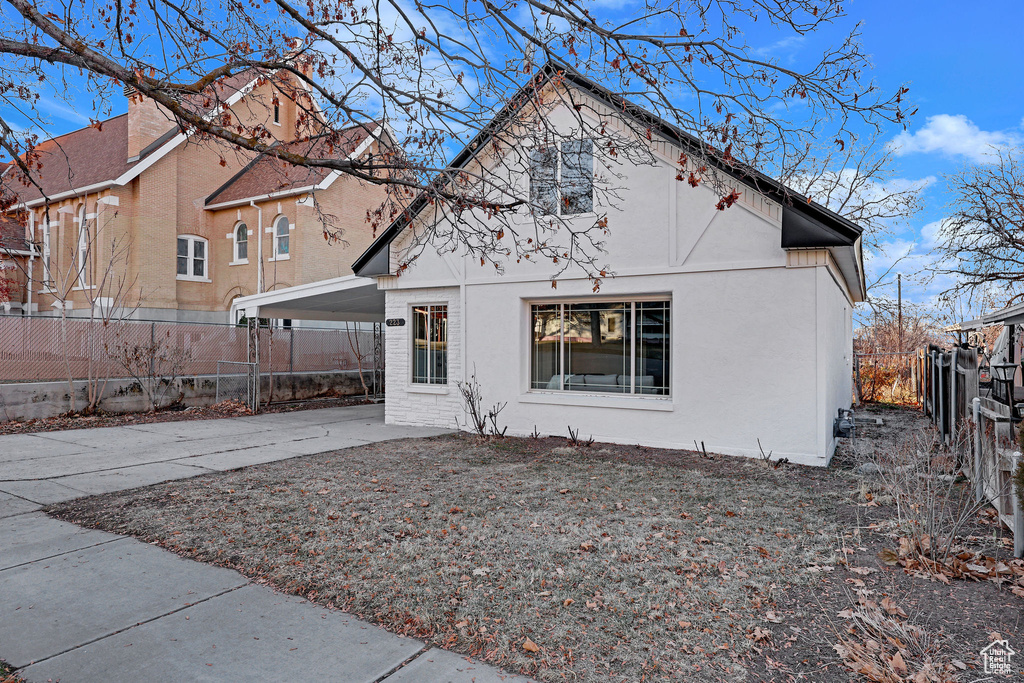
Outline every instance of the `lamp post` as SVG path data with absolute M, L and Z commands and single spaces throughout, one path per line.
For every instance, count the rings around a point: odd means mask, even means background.
M 1006 403 L 1009 408 L 1011 421 L 1015 421 L 1014 408 L 1014 382 L 1017 366 L 1015 363 L 996 363 L 991 365 L 994 380 L 1000 382 L 1005 387 L 1006 395 Z

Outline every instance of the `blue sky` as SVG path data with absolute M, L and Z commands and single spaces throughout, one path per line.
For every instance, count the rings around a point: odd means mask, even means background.
M 1024 3 L 1009 0 L 968 3 L 945 0 L 855 0 L 845 3 L 848 16 L 837 25 L 807 38 L 779 36 L 764 26 L 757 27 L 757 35 L 747 35 L 750 45 L 797 67 L 818 55 L 824 46 L 838 42 L 859 21 L 862 25 L 862 44 L 874 63 L 873 77 L 885 92 L 891 92 L 902 83 L 910 85 L 909 99 L 918 110 L 905 133 L 895 126 L 886 130 L 880 139 L 900 144 L 894 177 L 911 181 L 927 181 L 923 211 L 901 227 L 882 254 L 870 255 L 868 279 L 888 268 L 897 257 L 906 257 L 895 269 L 904 273 L 904 298 L 910 301 L 927 304 L 948 284 L 942 280 L 929 283 L 915 281 L 915 276 L 927 269 L 938 223 L 946 215 L 950 196 L 943 176 L 957 171 L 967 163 L 983 161 L 990 145 L 1011 145 L 1024 142 L 1024 88 L 1017 74 L 1024 57 L 1021 28 L 1024 24 Z M 84 91 L 64 103 L 47 94 L 42 108 L 50 114 L 53 125 L 49 132 L 55 134 L 83 127 L 92 113 L 92 96 Z M 601 0 L 599 6 L 627 15 L 641 0 Z
M 905 252 L 911 256 L 896 267 L 908 274 L 927 268 L 937 222 L 947 215 L 950 196 L 944 176 L 962 169 L 965 164 L 981 161 L 991 145 L 1012 145 L 1024 142 L 1024 85 L 1012 73 L 1024 60 L 1024 41 L 1020 30 L 1024 23 L 1024 3 L 1007 1 L 965 2 L 908 0 L 887 1 L 861 0 L 847 5 L 850 16 L 863 22 L 863 45 L 874 61 L 876 80 L 886 85 L 902 81 L 909 82 L 911 102 L 919 108 L 906 133 L 896 140 L 903 144 L 895 175 L 913 180 L 935 176 L 924 192 L 924 210 L 897 235 L 898 241 L 890 245 L 887 256 L 874 258 L 872 265 L 877 271 Z M 904 297 L 925 304 L 946 285 L 936 281 L 930 285 L 914 284 L 904 288 Z

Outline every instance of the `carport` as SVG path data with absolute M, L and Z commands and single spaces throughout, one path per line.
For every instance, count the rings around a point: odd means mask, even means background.
M 249 363 L 254 366 L 254 396 L 258 397 L 260 344 L 259 323 L 260 318 L 314 321 L 373 323 L 373 391 L 375 399 L 383 392 L 383 326 L 385 311 L 385 292 L 378 290 L 375 279 L 350 275 L 271 291 L 234 299 L 231 308 L 232 320 L 238 320 L 242 314 L 248 320 L 249 338 Z

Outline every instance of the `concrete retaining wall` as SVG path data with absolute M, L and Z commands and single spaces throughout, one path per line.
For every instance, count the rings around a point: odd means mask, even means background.
M 68 382 L 25 383 L 0 384 L 0 421 L 36 419 L 56 416 L 72 410 Z M 358 371 L 341 371 L 330 373 L 274 374 L 274 400 L 279 401 L 363 394 Z M 107 383 L 100 409 L 109 413 L 145 412 L 149 408 L 147 396 L 140 385 L 133 379 L 111 379 Z M 180 397 L 180 403 L 186 406 L 207 406 L 215 404 L 217 379 L 213 374 L 177 378 L 167 390 L 164 403 L 169 403 Z M 244 377 L 227 382 L 222 374 L 221 399 L 241 396 L 230 393 L 244 385 Z M 77 380 L 74 384 L 76 409 L 81 410 L 88 405 L 86 383 Z M 268 400 L 271 379 L 265 374 L 261 380 L 262 400 Z

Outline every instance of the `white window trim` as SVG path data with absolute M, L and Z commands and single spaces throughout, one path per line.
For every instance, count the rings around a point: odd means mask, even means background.
M 183 281 L 211 283 L 212 281 L 209 277 L 211 262 L 209 240 L 197 235 L 182 234 L 177 236 L 176 241 L 177 246 L 177 239 L 187 239 L 189 242 L 189 252 L 188 257 L 191 271 L 195 269 L 191 266 L 194 260 L 194 242 L 201 241 L 205 243 L 205 247 L 204 251 L 205 275 L 201 276 L 176 274 L 176 280 Z M 177 253 L 175 250 L 175 265 L 177 270 Z
M 248 257 L 241 259 L 237 259 L 239 242 L 237 238 L 238 230 L 242 225 L 246 225 L 246 236 L 247 254 L 248 252 L 248 237 L 253 236 L 253 231 L 248 228 L 247 224 L 243 221 L 237 221 L 232 231 L 226 236 L 232 241 L 232 259 L 228 264 L 229 266 L 244 265 L 249 263 Z
M 595 189 L 595 184 L 592 177 L 592 203 L 595 209 L 588 212 L 564 215 L 560 213 L 534 215 L 529 203 L 524 204 L 523 213 L 516 211 L 512 215 L 512 222 L 518 224 L 551 218 L 562 221 L 596 219 L 603 215 L 596 210 L 597 200 Z M 532 179 L 529 173 L 530 153 L 533 149 L 547 147 L 553 144 L 557 151 L 557 160 L 554 179 L 556 190 L 560 190 L 562 170 L 562 157 L 561 146 L 563 142 L 589 140 L 596 146 L 595 140 L 589 137 L 579 138 L 570 137 L 542 144 L 530 139 L 519 143 L 526 153 L 527 169 L 526 177 L 527 181 L 526 194 L 530 193 Z M 592 175 L 596 175 L 597 155 L 592 153 L 593 164 Z M 560 208 L 560 195 L 557 199 Z
M 51 293 L 53 281 L 51 259 L 52 255 L 51 234 L 51 230 L 52 224 L 47 217 L 41 224 L 42 247 L 43 283 L 43 288 L 41 293 Z
M 673 299 L 669 294 L 628 295 L 595 298 L 573 297 L 550 299 L 536 299 L 524 300 L 527 323 L 527 336 L 525 365 L 526 391 L 520 395 L 519 400 L 525 403 L 545 403 L 584 406 L 607 407 L 628 407 L 629 402 L 637 401 L 667 404 L 671 405 L 674 395 L 671 373 L 675 362 L 670 363 L 670 369 L 668 393 L 664 395 L 637 393 L 635 384 L 636 344 L 635 328 L 630 340 L 630 350 L 629 365 L 631 374 L 630 393 L 591 392 L 562 389 L 536 389 L 532 387 L 532 305 L 564 305 L 580 303 L 590 304 L 627 302 L 630 306 L 631 318 L 635 325 L 637 303 L 668 301 L 670 311 L 669 334 L 669 348 L 672 349 Z M 565 357 L 564 344 L 560 339 L 560 365 L 565 375 Z M 651 410 L 672 410 L 672 407 L 655 407 L 652 403 Z
M 414 327 L 414 309 L 422 307 L 436 307 L 444 306 L 446 310 L 446 321 L 450 313 L 451 305 L 448 301 L 412 302 L 407 309 L 408 331 L 408 351 L 407 355 L 409 359 L 406 391 L 410 393 L 449 394 L 450 381 L 447 377 L 444 384 L 414 381 L 415 336 L 413 331 Z M 449 356 L 446 356 L 446 376 L 449 369 Z M 447 338 L 447 325 L 446 327 L 446 340 Z
M 265 229 L 271 236 L 271 244 L 272 256 L 266 260 L 272 262 L 290 260 L 291 250 L 292 245 L 291 238 L 291 234 L 295 227 L 293 222 L 287 216 L 282 214 L 276 217 L 269 228 Z M 288 240 L 289 252 L 282 254 L 278 254 L 278 240 L 277 227 L 279 222 L 282 218 L 288 221 Z
M 90 284 L 88 268 L 89 266 L 89 236 L 88 232 L 89 220 L 89 215 L 86 210 L 86 206 L 83 204 L 80 209 L 78 215 L 75 220 L 78 226 L 78 231 L 76 247 L 77 280 L 78 285 L 72 289 L 80 290 L 91 289 L 94 287 Z

